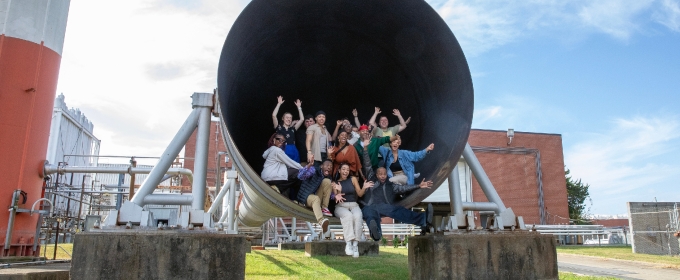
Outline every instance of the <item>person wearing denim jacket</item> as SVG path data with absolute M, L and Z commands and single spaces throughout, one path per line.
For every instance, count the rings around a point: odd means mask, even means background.
M 417 152 L 398 149 L 401 144 L 401 140 L 398 136 L 396 139 L 390 142 L 390 146 L 389 148 L 381 146 L 379 151 L 383 158 L 385 163 L 385 167 L 387 171 L 388 178 L 392 179 L 395 175 L 390 167 L 395 161 L 395 154 L 406 178 L 406 182 L 389 180 L 402 185 L 414 185 L 414 179 L 415 170 L 414 163 L 424 159 L 427 154 L 434 149 L 434 144 L 430 144 L 424 149 Z

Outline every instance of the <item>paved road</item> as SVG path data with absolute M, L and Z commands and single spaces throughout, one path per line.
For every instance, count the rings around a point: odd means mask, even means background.
M 558 253 L 558 269 L 562 272 L 569 272 L 587 275 L 615 277 L 621 279 L 631 279 L 676 280 L 680 279 L 680 269 L 670 268 L 661 264 L 656 264 L 644 262 L 621 260 L 607 258 L 583 256 L 582 255 Z

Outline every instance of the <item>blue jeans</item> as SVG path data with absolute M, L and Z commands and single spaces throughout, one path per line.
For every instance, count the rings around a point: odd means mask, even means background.
M 390 217 L 404 223 L 412 224 L 423 227 L 426 226 L 426 218 L 425 213 L 417 213 L 407 209 L 402 206 L 386 204 L 365 205 L 362 211 L 363 217 L 366 223 L 370 224 L 370 220 L 374 220 L 378 226 L 378 229 L 381 234 L 381 229 L 380 224 L 382 216 Z

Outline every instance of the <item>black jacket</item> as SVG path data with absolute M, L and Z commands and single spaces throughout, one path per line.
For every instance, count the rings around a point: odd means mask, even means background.
M 370 157 L 367 152 L 364 152 L 362 157 L 364 172 L 366 179 L 375 183 L 373 187 L 366 190 L 359 202 L 361 206 L 371 205 L 376 203 L 374 197 L 378 195 L 383 196 L 387 204 L 394 204 L 394 202 L 396 195 L 406 193 L 419 188 L 419 185 L 403 185 L 395 184 L 387 180 L 383 183 L 379 183 L 371 165 Z
M 307 203 L 307 199 L 309 195 L 315 193 L 318 189 L 322 182 L 325 178 L 320 167 L 315 172 L 311 177 L 307 179 L 302 181 L 297 195 L 297 201 L 300 203 L 305 204 Z

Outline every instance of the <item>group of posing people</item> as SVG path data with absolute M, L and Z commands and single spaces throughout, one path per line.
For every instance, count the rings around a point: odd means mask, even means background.
M 272 116 L 275 132 L 270 138 L 268 144 L 269 148 L 263 154 L 265 161 L 261 177 L 275 190 L 302 205 L 311 208 L 324 233 L 328 230 L 328 219 L 324 216 L 334 216 L 329 209 L 331 201 L 335 202 L 334 214 L 341 220 L 347 255 L 359 256 L 358 243 L 363 233 L 363 220 L 367 223 L 371 238 L 377 241 L 382 238 L 380 223 L 382 217 L 390 217 L 402 222 L 421 226 L 423 235 L 432 225 L 432 206 L 429 204 L 425 212 L 414 212 L 401 206 L 395 205 L 396 196 L 410 192 L 419 188 L 431 188 L 433 183 L 424 179 L 419 184 L 415 184 L 416 175 L 413 163 L 423 159 L 434 147 L 434 143 L 419 151 L 400 150 L 401 140 L 398 133 L 405 129 L 410 119 L 404 120 L 399 111 L 394 108 L 393 113 L 399 120 L 399 125 L 389 127 L 389 122 L 386 116 L 379 116 L 379 126 L 374 122 L 381 112 L 377 106 L 368 126 L 360 124 L 356 108 L 352 112 L 356 125 L 352 125 L 347 118 L 337 121 L 333 135 L 326 128 L 326 114 L 320 110 L 314 116 L 308 115 L 303 117 L 301 100 L 294 101 L 301 120 L 293 121 L 291 112 L 284 113 L 280 124 L 277 117 L 280 106 L 285 102 L 280 95 Z M 304 122 L 305 130 L 300 130 Z

